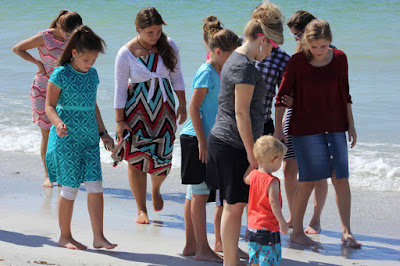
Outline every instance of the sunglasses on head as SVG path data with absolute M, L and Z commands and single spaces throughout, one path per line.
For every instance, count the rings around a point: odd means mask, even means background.
M 272 47 L 278 48 L 278 46 L 271 40 L 267 38 L 267 40 L 274 46 Z M 259 36 L 265 36 L 265 34 L 261 33 L 256 34 Z

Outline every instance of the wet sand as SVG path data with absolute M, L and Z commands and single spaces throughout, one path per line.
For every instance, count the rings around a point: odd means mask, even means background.
M 57 246 L 59 234 L 57 215 L 57 199 L 60 188 L 42 189 L 43 172 L 39 156 L 15 152 L 0 154 L 0 265 L 129 265 L 222 265 L 208 262 L 200 262 L 191 257 L 185 257 L 181 255 L 185 240 L 183 218 L 183 207 L 186 187 L 180 184 L 179 168 L 174 168 L 161 189 L 165 200 L 163 212 L 155 213 L 152 209 L 151 195 L 147 194 L 151 225 L 139 225 L 135 223 L 137 211 L 136 204 L 131 194 L 127 178 L 127 166 L 122 164 L 115 168 L 108 164 L 103 164 L 103 179 L 105 206 L 104 230 L 106 237 L 112 242 L 120 245 L 112 251 L 96 250 L 91 246 L 92 238 L 89 216 L 87 210 L 86 193 L 82 186 L 75 203 L 72 229 L 74 237 L 88 246 L 87 251 L 68 250 Z M 312 238 L 322 243 L 322 249 L 304 248 L 289 241 L 288 236 L 282 237 L 283 256 L 282 265 L 400 265 L 400 192 L 382 192 L 352 189 L 352 229 L 355 236 L 363 245 L 361 249 L 355 250 L 342 245 L 340 241 L 341 229 L 333 188 L 330 184 L 327 202 L 322 217 L 322 233 Z M 209 234 L 210 247 L 214 244 L 213 213 L 215 208 L 213 204 L 207 204 L 207 227 Z M 305 226 L 311 217 L 312 202 L 310 201 L 305 220 Z M 242 238 L 239 244 L 242 249 L 247 249 L 247 244 Z M 288 214 L 286 200 L 284 200 L 284 217 Z M 242 235 L 245 231 L 245 218 L 243 218 Z

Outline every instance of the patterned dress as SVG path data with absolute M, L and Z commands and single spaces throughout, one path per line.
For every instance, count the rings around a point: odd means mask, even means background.
M 56 111 L 63 122 L 67 125 L 68 131 L 68 136 L 61 138 L 57 136 L 55 125 L 51 126 L 46 157 L 46 162 L 50 181 L 69 187 L 78 188 L 82 182 L 102 180 L 99 146 L 99 138 L 95 113 L 95 109 L 97 89 L 99 81 L 96 69 L 92 67 L 88 72 L 84 73 L 79 72 L 74 69 L 68 64 L 56 68 L 51 76 L 49 81 L 57 86 L 62 90 L 57 104 Z
M 148 95 L 151 81 L 129 84 L 128 91 L 128 96 L 125 108 L 125 113 L 126 121 L 133 131 L 131 135 L 118 153 L 118 155 L 140 170 L 153 175 L 168 175 L 171 168 L 173 145 L 175 138 L 176 124 L 175 101 L 172 87 L 168 79 L 162 78 L 167 98 L 168 99 L 164 102 L 158 79 L 155 80 L 155 91 L 153 97 L 148 100 Z M 157 52 L 143 57 L 137 58 L 152 72 L 156 72 L 158 63 L 161 57 Z
M 41 129 L 50 130 L 51 123 L 45 113 L 45 104 L 46 100 L 47 84 L 50 76 L 56 66 L 56 62 L 63 52 L 67 43 L 67 40 L 63 41 L 56 40 L 53 35 L 50 29 L 39 32 L 42 36 L 44 41 L 44 45 L 37 48 L 46 73 L 45 75 L 41 74 L 36 74 L 32 84 L 30 96 L 31 96 L 32 108 L 32 121 L 38 125 Z

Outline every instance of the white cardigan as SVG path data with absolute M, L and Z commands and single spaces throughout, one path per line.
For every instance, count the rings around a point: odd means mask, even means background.
M 179 52 L 177 46 L 172 40 L 168 38 L 169 43 L 173 47 L 177 59 L 177 63 L 173 72 L 170 71 L 164 64 L 160 55 L 157 65 L 156 72 L 152 72 L 132 54 L 130 50 L 125 45 L 120 48 L 117 55 L 115 63 L 115 85 L 114 108 L 120 109 L 125 108 L 127 97 L 129 83 L 138 83 L 151 80 L 150 90 L 148 96 L 148 101 L 153 97 L 155 88 L 155 79 L 158 78 L 163 97 L 164 103 L 167 99 L 167 97 L 162 78 L 170 78 L 171 83 L 175 91 L 184 91 L 185 87 L 183 77 L 181 70 Z

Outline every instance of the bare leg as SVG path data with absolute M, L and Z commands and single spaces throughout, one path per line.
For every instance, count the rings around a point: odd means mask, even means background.
M 325 204 L 328 190 L 328 186 L 327 181 L 326 179 L 322 179 L 324 180 L 317 181 L 315 186 L 314 193 L 314 211 L 313 216 L 308 227 L 305 229 L 305 233 L 308 234 L 318 234 L 321 232 L 321 228 L 320 219 L 323 208 Z
M 294 196 L 292 210 L 293 232 L 290 237 L 291 241 L 302 245 L 309 246 L 317 245 L 317 243 L 306 236 L 303 230 L 303 221 L 309 198 L 313 189 L 314 190 L 315 182 L 299 182 L 298 188 Z
M 351 193 L 349 183 L 347 178 L 340 179 L 336 179 L 335 172 L 331 179 L 335 189 L 336 195 L 336 201 L 338 208 L 342 225 L 342 236 L 341 238 L 342 242 L 347 243 L 351 247 L 356 248 L 360 248 L 362 244 L 356 241 L 352 234 L 350 226 L 351 208 Z
M 86 249 L 88 247 L 73 239 L 71 232 L 71 223 L 73 210 L 74 200 L 69 200 L 61 196 L 59 197 L 58 208 L 59 223 L 61 234 L 58 245 L 70 249 L 77 249 L 81 250 Z
M 53 185 L 52 182 L 49 181 L 48 172 L 47 174 L 46 157 L 47 147 L 49 135 L 50 130 L 41 129 L 42 138 L 41 141 L 41 150 L 40 148 L 42 162 L 44 167 L 45 173 L 45 180 L 42 186 L 46 188 L 50 188 L 54 186 Z
M 222 214 L 221 225 L 221 232 L 222 240 L 224 251 L 224 265 L 242 265 L 239 259 L 238 248 L 238 244 L 240 233 L 242 213 L 246 203 L 226 204 L 228 203 L 224 202 L 224 209 Z
M 194 256 L 196 253 L 196 240 L 192 221 L 191 210 L 191 200 L 185 199 L 184 212 L 185 233 L 186 237 L 186 243 L 182 253 L 184 257 L 185 256 Z
M 128 169 L 128 174 L 129 182 L 132 193 L 135 198 L 138 209 L 138 217 L 136 222 L 142 224 L 149 224 L 149 219 L 147 213 L 146 201 L 147 187 L 147 178 L 146 173 L 139 170 L 135 167 L 129 164 Z
M 157 212 L 162 210 L 164 205 L 164 203 L 160 190 L 162 184 L 166 178 L 168 176 L 161 176 L 151 175 L 152 185 L 152 198 L 154 211 L 156 211 Z
M 293 227 L 292 218 L 292 205 L 294 196 L 298 186 L 297 175 L 298 174 L 297 163 L 296 159 L 288 159 L 283 161 L 283 169 L 285 190 L 289 208 L 290 216 L 287 222 L 289 225 L 289 227 Z
M 223 206 L 217 206 L 215 210 L 214 218 L 214 222 L 215 240 L 214 251 L 217 252 L 223 252 L 222 240 L 221 237 L 221 219 L 223 211 Z
M 92 228 L 94 236 L 93 247 L 98 249 L 99 248 L 114 249 L 118 244 L 113 244 L 108 241 L 104 236 L 103 231 L 103 210 L 104 208 L 103 193 L 88 193 L 88 208 L 91 220 Z
M 215 262 L 222 262 L 222 260 L 215 252 L 211 250 L 207 239 L 206 222 L 206 203 L 208 199 L 209 195 L 201 195 L 193 194 L 192 196 L 191 213 L 193 226 L 196 239 L 196 253 L 195 257 L 197 260 L 201 260 Z

